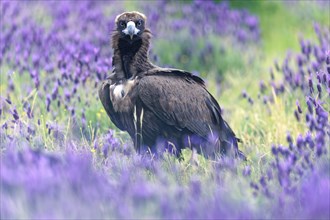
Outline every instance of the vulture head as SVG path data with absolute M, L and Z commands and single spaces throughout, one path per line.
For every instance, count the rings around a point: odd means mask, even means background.
M 116 26 L 116 30 L 119 34 L 120 36 L 119 37 L 123 39 L 125 39 L 129 41 L 135 41 L 139 39 L 141 39 L 141 37 L 145 30 L 146 20 L 146 16 L 143 14 L 139 12 L 134 11 L 132 12 L 125 12 L 117 16 L 115 20 Z
M 148 59 L 148 53 L 151 35 L 150 30 L 146 26 L 146 16 L 142 13 L 135 11 L 130 12 L 125 12 L 117 16 L 115 20 L 115 29 L 112 35 L 112 46 L 114 50 L 113 62 L 114 66 L 114 74 L 110 78 L 115 82 L 120 80 L 125 79 L 125 80 L 137 75 L 139 72 L 144 71 L 153 67 L 153 64 L 150 63 Z

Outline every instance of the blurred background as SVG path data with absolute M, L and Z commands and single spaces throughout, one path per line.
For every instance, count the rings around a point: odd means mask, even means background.
M 67 123 L 67 116 L 72 115 L 73 134 L 80 136 L 82 132 L 90 141 L 98 130 L 104 132 L 110 127 L 115 129 L 102 108 L 96 93 L 98 84 L 111 72 L 112 51 L 110 41 L 116 15 L 124 11 L 137 10 L 145 13 L 148 18 L 148 24 L 153 34 L 150 59 L 158 65 L 184 69 L 205 78 L 209 89 L 219 100 L 225 114 L 233 114 L 224 117 L 233 121 L 234 130 L 240 130 L 242 115 L 235 115 L 238 109 L 248 107 L 249 103 L 242 100 L 241 94 L 244 89 L 251 95 L 249 102 L 261 95 L 258 88 L 270 78 L 269 71 L 275 61 L 286 55 L 288 51 L 299 52 L 302 39 L 317 40 L 314 30 L 315 23 L 329 28 L 329 2 L 325 1 L 165 1 L 80 1 L 79 3 L 72 1 L 2 1 L 1 6 L 1 31 L 1 96 L 14 101 L 30 100 L 24 104 L 29 106 L 34 99 L 34 114 L 45 117 L 41 120 L 45 126 L 52 125 L 63 130 L 66 126 L 59 122 L 63 119 Z M 2 104 L 3 112 L 9 109 L 7 105 Z M 93 127 L 93 132 L 88 131 L 88 125 Z M 24 105 L 16 106 L 23 111 Z
M 9 90 L 7 86 L 20 81 L 23 86 L 17 86 L 28 95 L 36 88 L 42 90 L 38 94 L 46 108 L 39 109 L 39 114 L 53 116 L 52 120 L 65 110 L 71 111 L 79 124 L 82 117 L 83 122 L 101 123 L 103 128 L 108 128 L 109 121 L 103 112 L 98 114 L 102 105 L 95 99 L 95 93 L 98 82 L 106 77 L 111 68 L 111 55 L 110 38 L 115 16 L 124 11 L 137 10 L 147 14 L 148 24 L 154 36 L 150 53 L 151 60 L 161 66 L 168 66 L 187 70 L 208 79 L 210 89 L 218 95 L 229 86 L 231 95 L 221 97 L 221 103 L 227 108 L 231 108 L 229 102 L 238 98 L 243 88 L 248 88 L 251 95 L 257 95 L 259 78 L 269 77 L 269 69 L 275 60 L 286 55 L 287 50 L 300 51 L 300 38 L 317 39 L 313 30 L 315 22 L 329 27 L 329 2 L 323 1 L 166 1 L 80 1 L 78 5 L 75 1 L 34 1 L 30 2 L 20 1 L 3 1 L 1 5 L 2 14 L 1 31 L 1 92 L 4 97 L 8 96 L 19 97 L 16 93 Z M 226 77 L 231 78 L 225 83 L 219 84 Z M 61 110 L 51 111 L 58 104 Z M 13 73 L 19 76 L 14 80 Z M 42 111 L 49 110 L 50 114 Z
M 286 158 L 291 163 L 278 164 L 276 147 L 289 148 L 296 137 L 304 137 L 305 142 L 317 137 L 318 155 L 327 152 L 322 150 L 330 141 L 326 133 L 309 133 L 329 122 L 328 118 L 311 120 L 313 113 L 305 117 L 297 107 L 327 116 L 330 108 L 328 79 L 330 66 L 325 62 L 330 52 L 330 5 L 329 1 L 259 1 L 203 1 L 46 1 L 1 1 L 0 28 L 0 103 L 1 127 L 0 131 L 2 164 L 1 184 L 5 186 L 0 195 L 8 201 L 2 204 L 2 212 L 4 217 L 48 217 L 50 207 L 57 206 L 57 212 L 50 212 L 55 218 L 66 216 L 66 203 L 71 209 L 73 218 L 81 217 L 82 213 L 92 217 L 99 213 L 117 217 L 150 216 L 180 217 L 202 217 L 207 213 L 218 213 L 216 203 L 226 197 L 226 185 L 233 190 L 226 207 L 235 216 L 260 216 L 261 208 L 293 199 L 285 196 L 289 185 L 300 186 L 300 179 L 290 180 L 311 165 L 300 166 L 295 175 L 282 175 L 283 170 L 291 170 L 293 158 Z M 218 174 L 218 168 L 204 161 L 201 166 L 193 168 L 186 163 L 180 163 L 170 155 L 165 161 L 147 161 L 135 154 L 127 134 L 118 130 L 110 121 L 98 99 L 97 90 L 101 82 L 111 73 L 112 61 L 111 37 L 115 17 L 123 11 L 138 10 L 148 16 L 147 25 L 153 34 L 149 58 L 159 66 L 179 68 L 200 76 L 206 81 L 207 88 L 215 96 L 223 110 L 224 118 L 243 142 L 239 148 L 249 157 L 249 162 L 239 167 L 233 177 L 227 173 Z M 325 213 L 326 201 L 320 205 L 313 196 L 314 202 L 299 215 L 314 217 L 313 212 L 318 207 Z M 270 182 L 270 173 L 266 178 L 273 188 L 264 188 L 265 175 L 270 167 L 277 172 L 279 181 Z M 135 198 L 152 198 L 156 201 L 153 206 L 148 202 L 141 206 L 134 204 Z M 267 202 L 271 190 L 284 196 L 277 201 Z M 202 192 L 201 200 L 193 204 L 190 191 Z M 176 197 L 183 198 L 182 207 L 167 204 L 167 201 L 176 201 Z M 328 173 L 322 189 L 319 193 L 326 195 L 329 184 Z M 264 192 L 263 197 L 252 197 L 258 190 Z M 103 178 L 94 172 L 94 168 L 104 173 Z M 238 211 L 231 204 L 240 204 L 242 211 Z M 274 216 L 281 207 L 274 206 Z M 90 198 L 94 198 L 95 202 L 90 208 Z M 55 203 L 56 194 L 61 204 Z M 199 215 L 194 215 L 192 210 L 198 210 Z M 181 214 L 190 205 L 191 210 Z M 250 188 L 245 192 L 241 192 L 244 187 Z M 214 206 L 207 206 L 212 199 Z M 220 213 L 229 214 L 224 208 Z M 140 185 L 131 184 L 136 180 Z M 222 175 L 220 183 L 217 175 Z M 125 203 L 126 209 L 119 205 Z M 173 212 L 159 211 L 168 209 Z M 211 191 L 220 187 L 220 191 Z M 301 201 L 295 197 L 294 201 Z

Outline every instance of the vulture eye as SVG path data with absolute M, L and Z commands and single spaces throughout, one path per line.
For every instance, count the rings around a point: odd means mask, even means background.
M 124 21 L 120 21 L 119 24 L 121 27 L 125 27 L 126 26 L 126 22 Z
M 142 25 L 142 20 L 138 20 L 136 23 L 136 24 L 138 27 Z

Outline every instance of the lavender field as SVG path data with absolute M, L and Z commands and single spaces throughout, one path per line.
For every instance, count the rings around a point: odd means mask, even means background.
M 330 32 L 330 3 L 325 1 L 253 1 L 248 3 L 239 1 L 191 1 L 187 2 L 169 1 L 3 1 L 1 3 L 0 26 L 0 142 L 0 219 L 197 219 L 330 219 L 330 213 Z M 119 13 L 134 10 L 142 11 L 148 18 L 147 24 L 153 34 L 150 57 L 153 62 L 161 66 L 187 70 L 205 79 L 207 87 L 221 105 L 224 118 L 242 141 L 238 146 L 247 156 L 247 162 L 227 159 L 212 161 L 199 156 L 197 164 L 190 161 L 191 150 L 184 150 L 184 161 L 166 152 L 160 157 L 136 154 L 130 136 L 114 127 L 103 108 L 97 94 L 98 88 L 112 71 L 111 33 L 115 26 L 114 20 Z

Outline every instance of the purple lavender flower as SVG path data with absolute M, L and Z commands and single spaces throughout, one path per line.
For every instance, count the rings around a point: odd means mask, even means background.
M 48 112 L 50 111 L 51 97 L 50 95 L 47 95 L 46 100 L 46 108 Z
M 266 87 L 265 83 L 261 80 L 259 83 L 260 92 L 263 93 L 265 92 L 266 88 Z
M 252 98 L 250 97 L 248 97 L 248 101 L 252 106 L 254 103 L 254 102 Z
M 17 111 L 16 108 L 12 110 L 12 115 L 15 121 L 19 120 L 19 116 Z
M 329 197 L 329 179 L 320 168 L 326 156 L 329 132 L 328 109 L 326 105 L 326 90 L 330 95 L 330 58 L 325 52 L 328 41 L 321 27 L 315 27 L 321 45 L 301 39 L 302 53 L 286 58 L 281 66 L 275 60 L 275 68 L 285 81 L 275 82 L 274 72 L 270 69 L 271 85 L 278 95 L 294 90 L 305 93 L 308 111 L 304 116 L 298 100 L 294 113 L 297 119 L 306 116 L 306 129 L 311 128 L 308 134 L 295 137 L 288 134 L 287 140 L 290 146 L 272 145 L 269 168 L 259 174 L 250 164 L 233 172 L 234 178 L 240 180 L 231 182 L 230 187 L 226 187 L 228 176 L 232 174 L 227 165 L 214 166 L 216 172 L 206 175 L 202 167 L 191 167 L 170 158 L 156 159 L 152 156 L 136 155 L 130 143 L 122 144 L 111 130 L 102 135 L 103 128 L 97 125 L 95 134 L 88 134 L 87 123 L 91 116 L 87 109 L 95 110 L 86 99 L 96 100 L 96 88 L 111 70 L 111 45 L 108 41 L 116 14 L 125 9 L 120 2 L 101 2 L 85 1 L 78 5 L 71 1 L 24 2 L 4 1 L 1 8 L 2 20 L 1 25 L 0 65 L 6 64 L 21 76 L 28 77 L 27 86 L 19 87 L 23 94 L 32 94 L 34 87 L 38 91 L 35 98 L 45 101 L 45 106 L 34 105 L 33 111 L 26 101 L 21 103 L 27 116 L 21 115 L 21 108 L 15 108 L 12 101 L 21 99 L 17 96 L 11 101 L 8 95 L 0 115 L 9 116 L 2 125 L 0 131 L 2 158 L 1 162 L 0 183 L 3 187 L 0 193 L 4 202 L 1 212 L 3 218 L 16 218 L 21 215 L 30 218 L 64 218 L 69 211 L 74 218 L 101 218 L 105 216 L 115 218 L 142 218 L 146 216 L 161 218 L 263 218 L 263 212 L 250 207 L 251 199 L 247 190 L 241 191 L 239 199 L 231 200 L 237 182 L 242 186 L 248 186 L 253 176 L 258 181 L 251 184 L 254 195 L 258 191 L 259 210 L 269 210 L 269 218 L 301 217 L 314 219 L 328 217 Z M 167 28 L 174 26 L 177 30 L 193 34 L 194 43 L 197 38 L 214 35 L 221 40 L 222 36 L 234 39 L 234 46 L 248 47 L 254 41 L 258 42 L 260 35 L 258 18 L 245 10 L 231 8 L 228 2 L 219 3 L 200 1 L 178 5 L 172 2 L 160 1 L 139 4 L 149 16 L 151 29 L 159 38 L 168 37 Z M 58 108 L 67 108 L 67 114 L 73 116 L 68 129 L 71 133 L 65 138 L 60 124 L 52 122 L 58 117 Z M 33 18 L 33 6 L 43 9 L 50 21 L 46 28 Z M 206 63 L 209 56 L 219 51 L 207 44 L 200 54 Z M 46 127 L 41 126 L 41 119 L 33 119 L 33 114 L 40 114 L 44 108 L 49 112 L 42 120 Z M 14 82 L 9 75 L 7 94 L 14 95 Z M 272 102 L 271 95 L 263 94 L 257 97 L 265 103 Z M 162 8 L 168 19 L 161 19 L 153 8 Z M 260 81 L 260 93 L 267 93 L 268 82 Z M 241 94 L 250 104 L 254 102 L 245 91 Z M 46 138 L 38 132 L 44 129 L 52 136 Z M 91 89 L 85 100 L 81 88 Z M 198 51 L 193 46 L 182 54 L 190 55 L 192 51 Z M 323 92 L 322 97 L 312 94 L 314 91 Z M 51 152 L 53 148 L 60 149 L 60 153 Z M 275 206 L 276 202 L 284 204 L 281 208 Z M 81 134 L 87 141 L 78 141 Z M 108 4 L 112 11 L 109 16 L 107 11 Z M 10 204 L 20 204 L 19 210 Z M 274 194 L 271 200 L 262 201 Z M 244 176 L 236 176 L 239 170 Z M 207 24 L 199 20 L 208 20 Z M 48 150 L 31 150 L 37 148 Z M 222 52 L 227 52 L 225 47 Z M 198 139 L 192 141 L 198 143 Z
M 296 109 L 294 112 L 295 117 L 297 121 L 300 121 L 300 117 L 298 111 Z
M 298 100 L 296 100 L 296 105 L 299 113 L 301 114 L 302 112 L 302 110 Z
M 245 176 L 250 176 L 251 174 L 251 168 L 249 166 L 245 166 L 242 174 Z
M 308 97 L 306 102 L 308 109 L 308 110 L 310 114 L 313 114 L 313 107 L 312 103 Z
M 8 98 L 6 99 L 5 99 L 7 103 L 11 105 L 12 103 L 10 99 Z
M 242 92 L 242 96 L 243 98 L 247 98 L 247 94 L 245 90 L 243 91 Z

